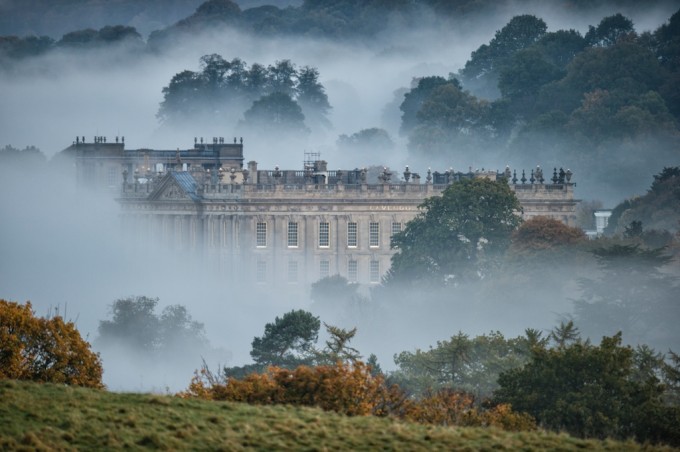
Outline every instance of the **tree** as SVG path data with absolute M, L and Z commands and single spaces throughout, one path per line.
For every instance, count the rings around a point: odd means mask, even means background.
M 497 98 L 499 94 L 497 84 L 500 71 L 515 53 L 530 46 L 535 43 L 545 35 L 548 26 L 543 20 L 531 15 L 520 15 L 512 18 L 501 30 L 497 31 L 493 39 L 472 52 L 470 59 L 459 73 L 465 86 L 476 95 L 490 99 Z
M 397 284 L 401 282 L 432 282 L 440 284 L 456 284 L 464 280 L 478 279 L 488 273 L 495 257 L 503 252 L 509 246 L 511 234 L 522 221 L 515 213 L 521 210 L 519 202 L 505 180 L 493 181 L 485 178 L 461 179 L 453 183 L 438 197 L 429 198 L 419 207 L 423 210 L 415 219 L 407 223 L 405 230 L 392 237 L 392 247 L 398 251 L 392 258 L 392 265 L 386 284 Z
M 402 120 L 400 130 L 401 134 L 408 134 L 418 124 L 417 115 L 426 99 L 429 97 L 433 90 L 440 86 L 447 84 L 448 82 L 445 78 L 437 76 L 432 76 L 413 80 L 418 83 L 408 93 L 404 94 L 404 98 L 399 108 L 402 112 Z
M 294 64 L 289 60 L 279 60 L 281 61 L 276 61 L 274 65 L 270 65 L 267 69 L 269 82 L 269 88 L 271 93 L 279 93 L 284 94 L 291 98 L 295 97 L 295 78 L 297 75 L 297 71 Z
M 511 110 L 514 114 L 516 119 L 521 118 L 531 118 L 537 114 L 535 105 L 538 99 L 538 95 L 542 86 L 559 79 L 564 75 L 563 71 L 545 59 L 540 51 L 532 47 L 517 52 L 499 72 L 498 79 L 498 86 L 503 98 L 511 102 Z
M 480 143 L 488 135 L 488 102 L 479 100 L 462 89 L 460 84 L 455 78 L 450 81 L 433 89 L 428 96 L 422 103 L 416 115 L 416 125 L 409 135 L 409 148 L 423 154 L 448 154 L 454 149 L 459 153 L 467 151 L 477 152 Z
M 329 127 L 330 123 L 326 117 L 331 108 L 323 85 L 318 81 L 319 75 L 318 69 L 306 66 L 300 69 L 297 75 L 296 98 L 303 111 L 305 116 L 310 122 Z
M 0 379 L 15 379 L 75 385 L 96 388 L 103 388 L 102 377 L 102 366 L 98 355 L 91 351 L 90 344 L 83 340 L 74 323 L 64 321 L 62 317 L 57 315 L 50 318 L 37 318 L 29 301 L 24 305 L 0 299 Z
M 158 348 L 159 344 L 158 338 L 159 326 L 159 320 L 154 312 L 158 302 L 158 298 L 152 298 L 144 296 L 136 296 L 117 300 L 112 303 L 111 308 L 112 320 L 100 320 L 98 341 L 103 344 L 110 343 L 121 343 L 140 351 L 152 351 Z
M 349 346 L 349 342 L 353 339 L 357 331 L 356 327 L 349 330 L 326 324 L 324 321 L 324 325 L 330 338 L 326 341 L 326 346 L 324 350 L 318 354 L 317 361 L 317 365 L 324 364 L 332 365 L 341 362 L 347 364 L 353 364 L 358 362 L 361 358 L 359 351 L 353 347 Z
M 398 370 L 391 374 L 390 379 L 409 392 L 419 396 L 444 389 L 448 389 L 471 394 L 481 400 L 491 396 L 498 386 L 496 381 L 500 373 L 522 366 L 528 361 L 531 347 L 545 342 L 540 333 L 533 330 L 527 330 L 527 337 L 506 338 L 499 332 L 493 332 L 472 338 L 461 332 L 447 340 L 437 342 L 436 346 L 427 350 L 405 351 L 394 356 Z
M 121 345 L 137 352 L 149 354 L 174 354 L 181 352 L 198 354 L 208 344 L 205 335 L 204 325 L 193 320 L 186 307 L 179 305 L 173 305 L 165 307 L 159 316 L 155 312 L 159 299 L 142 296 L 136 296 L 115 300 L 111 306 L 112 319 L 100 321 L 99 334 L 96 343 L 104 347 L 117 346 Z
M 598 347 L 578 340 L 557 348 L 536 347 L 532 349 L 530 362 L 523 367 L 510 370 L 501 374 L 498 380 L 500 387 L 494 394 L 494 402 L 510 404 L 514 410 L 528 413 L 538 421 L 539 425 L 552 430 L 565 431 L 574 436 L 586 437 L 626 439 L 632 437 L 639 441 L 666 442 L 677 445 L 680 438 L 674 425 L 680 413 L 677 406 L 667 406 L 660 401 L 663 388 L 658 379 L 648 374 L 640 381 L 641 370 L 636 363 L 636 354 L 633 349 L 621 345 L 621 334 L 610 337 L 604 337 Z
M 586 239 L 585 233 L 579 228 L 569 226 L 558 220 L 547 217 L 539 216 L 530 219 L 522 223 L 517 230 L 512 233 L 512 248 L 517 251 L 534 252 L 542 250 L 558 249 L 575 245 L 584 242 Z
M 168 86 L 162 89 L 164 99 L 161 103 L 157 116 L 162 122 L 179 122 L 188 119 L 192 116 L 200 111 L 199 101 L 202 96 L 203 86 L 203 82 L 198 74 L 192 71 L 185 70 L 173 76 Z
M 314 356 L 314 346 L 317 340 L 320 327 L 320 320 L 307 311 L 299 310 L 293 310 L 280 317 L 276 317 L 273 323 L 266 323 L 263 336 L 253 338 L 251 356 L 257 365 L 264 367 L 272 365 L 283 367 L 292 368 L 305 364 L 310 364 Z
M 244 118 L 243 125 L 262 134 L 272 133 L 276 135 L 305 135 L 309 133 L 309 130 L 304 123 L 305 117 L 299 104 L 287 94 L 277 91 L 272 94 L 265 96 L 254 102 L 252 106 L 244 114 Z
M 374 155 L 382 151 L 388 151 L 394 149 L 395 145 L 388 132 L 381 128 L 370 128 L 368 129 L 363 129 L 349 136 L 345 134 L 340 135 L 336 142 L 338 148 L 345 152 L 354 152 L 361 155 Z
M 631 20 L 619 13 L 603 18 L 600 22 L 597 27 L 590 26 L 588 31 L 585 36 L 586 42 L 592 46 L 607 47 L 615 44 L 622 37 L 635 32 L 633 24 Z
M 634 343 L 646 343 L 655 347 L 663 348 L 680 346 L 680 336 L 677 329 L 678 315 L 678 303 L 677 298 L 678 278 L 662 269 L 672 260 L 670 256 L 664 254 L 662 249 L 648 250 L 636 245 L 624 245 L 616 244 L 608 247 L 597 248 L 593 252 L 597 260 L 599 272 L 590 278 L 584 278 L 580 280 L 581 297 L 574 302 L 575 322 L 587 337 L 596 337 L 621 330 Z

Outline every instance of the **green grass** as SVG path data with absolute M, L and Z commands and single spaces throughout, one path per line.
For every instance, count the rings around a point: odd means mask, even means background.
M 242 450 L 465 450 L 641 450 L 642 446 L 633 443 L 587 441 L 545 432 L 510 433 L 494 429 L 472 428 L 449 428 L 419 425 L 371 417 L 349 417 L 307 408 L 287 407 L 259 407 L 242 404 L 179 399 L 175 397 L 144 394 L 122 394 L 49 384 L 38 384 L 5 380 L 0 382 L 0 450 L 108 450 L 112 449 L 211 450 L 237 451 Z

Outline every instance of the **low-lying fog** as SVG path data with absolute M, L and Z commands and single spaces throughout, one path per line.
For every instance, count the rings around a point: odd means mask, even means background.
M 185 69 L 197 71 L 200 56 L 216 52 L 228 60 L 238 57 L 247 62 L 267 65 L 288 58 L 298 66 L 316 66 L 333 108 L 329 118 L 334 127 L 323 135 L 315 134 L 304 148 L 250 146 L 251 137 L 245 136 L 245 159 L 258 161 L 261 168 L 301 168 L 304 151 L 321 151 L 331 168 L 385 164 L 399 170 L 406 164 L 423 173 L 430 163 L 410 161 L 398 132 L 399 113 L 386 107 L 399 108 L 394 102 L 394 91 L 409 87 L 414 76 L 447 75 L 460 69 L 473 51 L 516 14 L 533 13 L 547 21 L 550 30 L 573 27 L 583 32 L 613 10 L 606 10 L 594 17 L 577 17 L 543 8 L 532 11 L 505 11 L 479 24 L 469 24 L 463 29 L 428 31 L 428 27 L 382 36 L 375 42 L 363 45 L 293 38 L 266 40 L 231 32 L 203 35 L 167 53 L 156 55 L 128 53 L 124 49 L 86 52 L 78 55 L 60 51 L 25 63 L 12 70 L 0 72 L 0 147 L 9 144 L 19 148 L 34 144 L 50 157 L 71 144 L 75 136 L 125 136 L 126 148 L 188 148 L 195 137 L 234 136 L 234 129 L 204 130 L 200 124 L 189 124 L 179 134 L 160 126 L 155 116 L 163 93 L 173 75 Z M 76 192 L 72 174 L 36 171 L 23 174 L 0 170 L 0 297 L 16 301 L 31 300 L 38 315 L 57 310 L 76 322 L 83 335 L 94 340 L 100 320 L 108 319 L 111 302 L 134 294 L 160 298 L 160 306 L 184 304 L 195 320 L 204 323 L 211 345 L 224 350 L 206 359 L 234 366 L 248 362 L 251 339 L 262 334 L 265 323 L 293 308 L 310 308 L 308 296 L 289 295 L 230 286 L 206 270 L 158 253 L 134 253 L 119 228 L 119 210 L 112 196 Z M 359 313 L 341 312 L 323 321 L 360 329 L 354 344 L 366 356 L 376 352 L 384 369 L 393 368 L 392 354 L 427 346 L 460 330 L 474 335 L 497 329 L 515 336 L 528 327 L 547 329 L 553 327 L 559 315 L 572 310 L 568 293 L 551 296 L 535 295 L 494 303 L 470 293 L 450 303 L 426 304 L 429 296 L 387 309 L 369 306 Z M 117 357 L 115 369 L 104 359 L 106 385 L 115 390 L 180 390 L 188 385 L 193 370 L 200 366 L 201 358 L 170 368 L 145 369 L 124 367 L 125 359 Z M 396 150 L 378 155 L 347 155 L 336 152 L 335 142 L 339 134 L 350 134 L 369 127 L 384 127 L 397 143 Z M 639 32 L 657 27 L 673 13 L 669 11 L 648 11 L 632 18 Z M 507 162 L 474 162 L 494 168 L 502 168 Z M 577 198 L 598 199 L 598 193 L 577 193 Z M 466 168 L 472 162 L 452 162 L 459 168 Z M 647 185 L 651 174 L 640 175 Z

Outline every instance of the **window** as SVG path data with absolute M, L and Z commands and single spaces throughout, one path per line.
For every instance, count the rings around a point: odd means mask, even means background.
M 355 222 L 349 222 L 347 225 L 347 246 L 350 247 L 357 247 L 357 223 Z
M 330 262 L 327 260 L 321 260 L 319 264 L 319 277 L 320 279 L 328 277 L 330 274 Z
M 380 243 L 379 238 L 379 223 L 377 222 L 371 222 L 369 225 L 369 246 L 372 247 L 378 247 Z
M 371 260 L 370 262 L 370 266 L 369 279 L 371 283 L 379 283 L 380 281 L 380 262 L 377 260 Z
M 265 261 L 257 261 L 256 276 L 256 282 L 259 283 L 265 283 L 267 279 L 267 262 Z
M 298 281 L 298 262 L 296 261 L 289 261 L 288 264 L 288 283 L 297 283 Z
M 117 185 L 118 183 L 118 169 L 114 167 L 109 167 L 108 170 L 108 185 L 112 187 Z
M 256 226 L 256 246 L 262 248 L 267 246 L 267 224 L 264 222 L 258 222 Z
M 347 273 L 348 277 L 348 281 L 352 282 L 356 282 L 357 281 L 358 273 L 358 262 L 355 260 L 352 260 L 348 261 L 348 271 Z
M 329 247 L 330 243 L 329 224 L 328 222 L 321 222 L 319 225 L 319 238 L 318 236 L 319 243 L 319 247 Z
M 392 222 L 392 236 L 401 232 L 402 230 L 402 223 L 400 222 Z
M 294 222 L 288 222 L 288 232 L 287 243 L 289 248 L 298 248 L 298 223 Z

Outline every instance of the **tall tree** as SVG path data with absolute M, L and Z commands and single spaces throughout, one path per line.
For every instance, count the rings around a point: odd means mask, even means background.
M 680 319 L 677 292 L 679 287 L 678 278 L 662 269 L 672 260 L 662 249 L 651 250 L 643 249 L 638 245 L 616 245 L 593 250 L 598 261 L 599 273 L 591 278 L 585 278 L 580 281 L 581 297 L 575 301 L 575 321 L 585 335 L 594 338 L 622 330 L 633 343 L 645 343 L 663 349 L 680 347 L 680 335 L 676 327 Z
M 631 33 L 635 33 L 633 22 L 628 18 L 619 13 L 603 18 L 600 22 L 597 27 L 590 26 L 588 31 L 585 36 L 585 40 L 592 46 L 607 47 L 615 44 L 621 38 Z
M 544 428 L 567 432 L 578 437 L 615 438 L 623 439 L 634 437 L 639 441 L 666 442 L 678 445 L 680 440 L 676 426 L 680 413 L 678 406 L 669 406 L 662 403 L 661 398 L 664 388 L 656 377 L 647 372 L 643 379 L 639 379 L 642 367 L 636 363 L 636 352 L 632 349 L 621 345 L 621 334 L 610 337 L 604 337 L 599 346 L 581 341 L 575 341 L 559 348 L 533 347 L 529 364 L 523 367 L 510 370 L 501 374 L 498 380 L 500 387 L 494 394 L 495 403 L 510 403 L 515 410 L 531 414 Z
M 388 284 L 423 281 L 445 284 L 453 284 L 472 279 L 478 279 L 489 272 L 497 255 L 505 251 L 510 243 L 511 234 L 522 221 L 516 213 L 522 209 L 519 202 L 505 180 L 492 181 L 486 178 L 462 179 L 453 183 L 438 197 L 429 198 L 419 207 L 423 210 L 415 219 L 407 223 L 405 230 L 392 237 L 392 247 L 398 251 L 392 258 L 392 267 L 387 279 Z
M 314 356 L 314 347 L 317 340 L 320 327 L 320 320 L 307 311 L 299 310 L 294 310 L 286 313 L 281 317 L 276 317 L 273 323 L 266 323 L 263 336 L 254 338 L 252 342 L 252 349 L 250 354 L 256 364 L 262 367 L 272 365 L 293 368 L 303 364 L 312 364 Z
M 331 108 L 324 87 L 319 81 L 319 71 L 315 68 L 306 66 L 298 70 L 296 92 L 296 98 L 310 124 L 316 124 L 328 127 L 330 123 L 326 117 Z
M 265 96 L 254 102 L 250 109 L 245 112 L 243 124 L 244 126 L 260 133 L 271 133 L 277 136 L 294 135 L 305 135 L 309 133 L 309 129 L 305 125 L 305 117 L 299 104 L 287 94 L 278 91 L 266 96 Z
M 512 18 L 501 30 L 497 31 L 493 39 L 487 44 L 481 46 L 471 54 L 471 58 L 466 63 L 459 73 L 465 86 L 476 95 L 490 99 L 498 98 L 499 93 L 497 84 L 500 71 L 515 53 L 532 45 L 544 36 L 547 30 L 547 25 L 543 20 L 531 15 L 520 15 Z
M 493 332 L 472 338 L 461 332 L 444 341 L 438 341 L 435 347 L 431 347 L 427 350 L 405 351 L 395 355 L 395 362 L 399 369 L 391 374 L 391 379 L 409 392 L 420 395 L 446 388 L 473 394 L 481 399 L 491 396 L 492 392 L 498 388 L 496 381 L 500 373 L 523 366 L 529 359 L 531 347 L 545 342 L 540 333 L 533 330 L 527 330 L 527 337 L 506 338 L 499 332 Z

